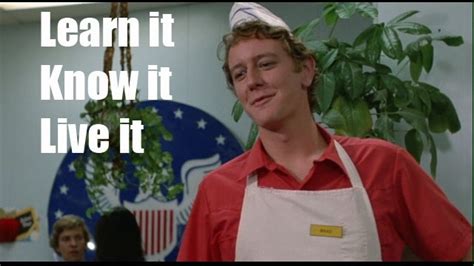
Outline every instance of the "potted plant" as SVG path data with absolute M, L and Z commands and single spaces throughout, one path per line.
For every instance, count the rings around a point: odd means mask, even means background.
M 386 23 L 374 23 L 359 33 L 352 43 L 343 42 L 332 36 L 339 19 L 349 19 L 356 14 L 373 19 L 378 17 L 378 9 L 370 3 L 329 3 L 324 5 L 322 15 L 294 29 L 293 34 L 313 50 L 317 58 L 320 72 L 319 81 L 313 91 L 317 101 L 314 111 L 321 117 L 321 122 L 340 135 L 381 138 L 397 144 L 395 131 L 404 131 L 404 145 L 419 163 L 424 148 L 429 147 L 431 158 L 430 168 L 432 176 L 436 177 L 437 156 L 436 145 L 431 133 L 451 132 L 456 133 L 461 127 L 455 107 L 449 98 L 439 88 L 419 80 L 422 71 L 428 73 L 433 69 L 434 43 L 443 42 L 449 46 L 458 46 L 464 43 L 461 36 L 434 36 L 428 26 L 409 20 L 419 11 L 406 11 Z M 317 39 L 312 30 L 322 22 L 331 28 L 329 36 L 325 39 Z M 247 150 L 252 146 L 258 133 L 256 125 L 252 123 L 246 146 Z M 232 114 L 235 121 L 239 120 L 244 110 L 237 100 L 232 109 Z M 398 76 L 409 64 L 410 80 L 404 80 Z M 412 37 L 412 41 L 403 46 L 400 37 L 402 33 Z

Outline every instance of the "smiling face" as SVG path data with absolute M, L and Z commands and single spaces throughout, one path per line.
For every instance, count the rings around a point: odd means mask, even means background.
M 314 74 L 314 61 L 310 57 L 304 62 L 301 70 L 297 72 L 294 62 L 279 40 L 267 39 L 250 38 L 241 40 L 230 48 L 228 56 L 229 68 L 235 92 L 244 109 L 254 122 L 261 127 L 269 129 L 276 129 L 282 126 L 285 121 L 302 114 L 305 115 L 311 114 L 307 96 L 307 91 L 312 82 Z
M 86 240 L 84 237 L 84 233 L 81 227 L 70 229 L 66 229 L 60 233 L 58 240 L 57 252 L 63 257 L 64 261 L 83 261 L 86 247 Z

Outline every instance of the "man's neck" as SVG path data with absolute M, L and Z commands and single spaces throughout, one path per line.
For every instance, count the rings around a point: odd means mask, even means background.
M 298 120 L 289 121 L 282 127 L 277 130 L 269 130 L 264 128 L 260 128 L 260 138 L 267 153 L 275 162 L 285 167 L 301 181 L 307 173 L 312 168 L 312 162 L 320 157 L 328 145 L 319 131 L 311 115 L 306 116 L 299 116 Z

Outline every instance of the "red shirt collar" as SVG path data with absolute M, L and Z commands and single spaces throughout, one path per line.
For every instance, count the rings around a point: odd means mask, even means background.
M 259 137 L 256 142 L 250 151 L 239 179 L 244 178 L 261 168 L 265 168 L 270 171 L 274 170 L 279 166 L 270 157 L 266 152 Z M 338 165 L 345 173 L 345 168 L 342 162 L 337 153 L 334 142 L 334 136 L 332 135 L 325 129 L 316 123 L 316 125 L 323 138 L 328 144 L 328 146 L 319 159 L 315 160 L 315 162 L 322 162 L 326 160 L 332 161 Z

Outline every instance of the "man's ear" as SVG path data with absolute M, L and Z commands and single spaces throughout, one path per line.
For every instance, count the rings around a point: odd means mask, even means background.
M 306 90 L 311 84 L 313 80 L 315 73 L 315 67 L 316 63 L 313 57 L 311 56 L 308 57 L 308 58 L 304 60 L 303 65 L 302 71 L 303 77 L 302 84 Z

